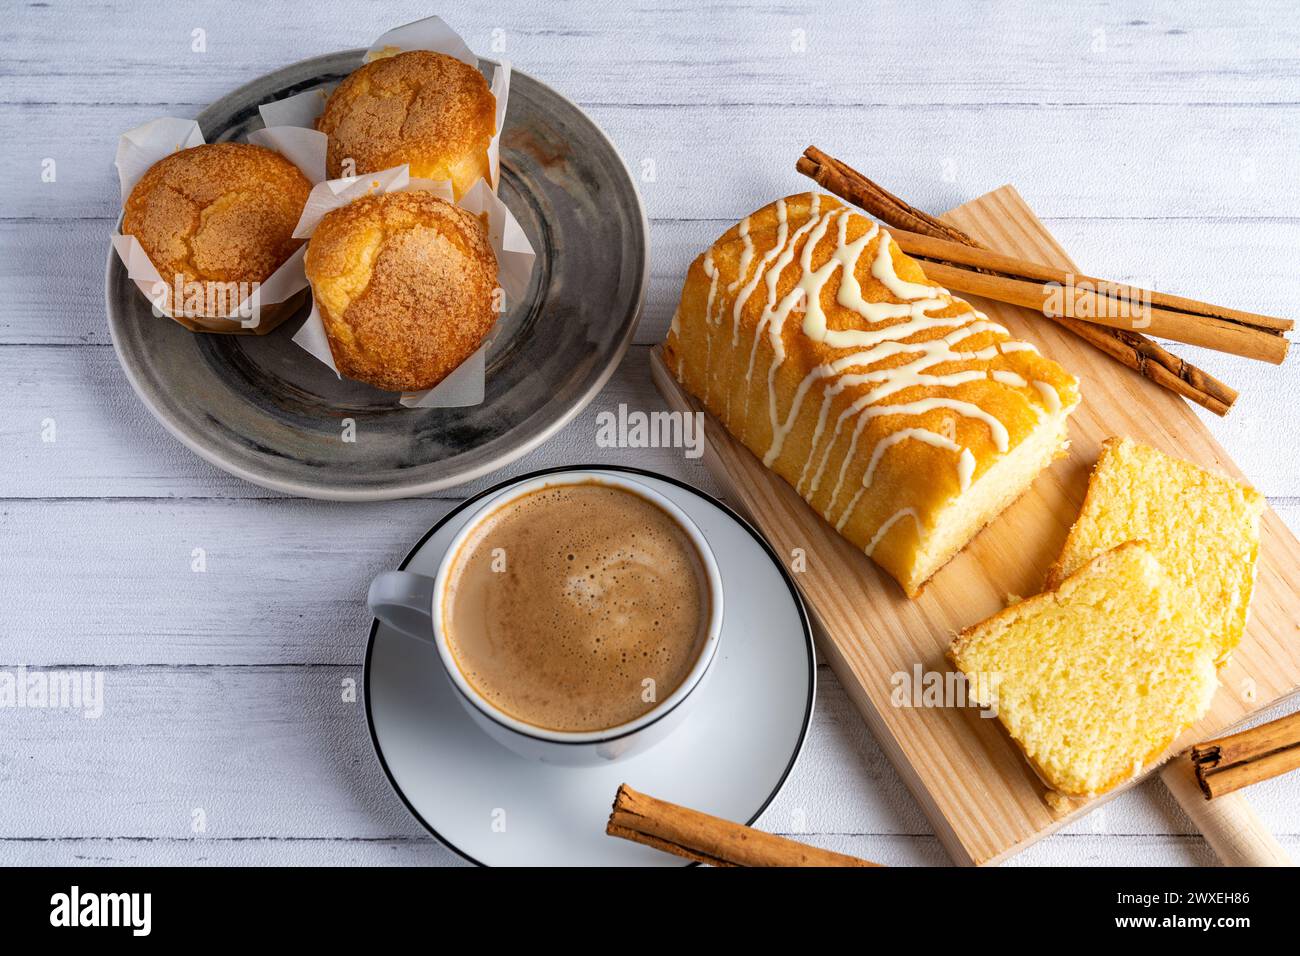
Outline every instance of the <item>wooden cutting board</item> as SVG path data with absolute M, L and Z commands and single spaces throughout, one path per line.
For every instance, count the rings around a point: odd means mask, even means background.
M 794 572 L 819 631 L 819 648 L 930 819 L 939 837 L 957 863 L 995 864 L 1102 802 L 1103 797 L 1057 813 L 1044 801 L 1046 790 L 995 719 L 981 718 L 974 709 L 892 706 L 894 674 L 949 670 L 943 655 L 954 633 L 1001 610 L 1008 596 L 1036 594 L 1079 509 L 1101 441 L 1114 434 L 1129 435 L 1182 458 L 1244 478 L 1186 402 L 1110 359 L 1038 314 L 978 298 L 976 306 L 1073 372 L 1080 380 L 1084 400 L 1071 418 L 1069 454 L 1045 471 L 1028 491 L 931 580 L 917 600 L 908 600 L 896 583 L 813 512 L 789 485 L 769 471 L 706 412 L 706 464 L 733 503 L 749 516 L 781 555 L 806 554 L 806 570 Z M 1300 546 L 1271 508 L 1263 517 L 1261 558 L 1248 631 L 1230 662 L 1220 672 L 1221 685 L 1209 715 L 1181 739 L 1171 753 L 1222 732 L 1256 712 L 1300 691 Z M 1000 251 L 1069 269 L 1076 267 L 1012 186 L 1005 186 L 947 213 L 946 220 Z M 656 348 L 652 361 L 656 384 L 673 409 L 697 411 L 702 407 L 675 383 Z

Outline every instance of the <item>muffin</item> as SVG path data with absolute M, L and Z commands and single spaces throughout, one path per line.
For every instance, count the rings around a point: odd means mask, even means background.
M 388 391 L 418 391 L 434 387 L 478 349 L 494 323 L 498 266 L 482 219 L 429 193 L 415 191 L 367 196 L 324 215 L 310 240 L 305 259 L 306 273 L 339 373 Z
M 148 169 L 128 196 L 121 231 L 136 238 L 168 286 L 166 303 L 172 311 L 209 318 L 226 314 L 244 298 L 231 296 L 232 286 L 265 282 L 304 242 L 292 236 L 312 186 L 298 167 L 275 151 L 243 142 L 201 145 L 168 155 Z M 191 283 L 202 284 L 203 308 L 195 308 Z M 185 300 L 176 304 L 170 300 L 179 284 L 183 283 Z
M 451 181 L 457 199 L 480 178 L 491 179 L 487 150 L 495 131 L 496 100 L 479 70 L 447 55 L 419 50 L 377 59 L 354 71 L 334 90 L 317 122 L 318 130 L 328 135 L 327 172 L 331 178 L 375 172 L 407 163 L 412 177 Z

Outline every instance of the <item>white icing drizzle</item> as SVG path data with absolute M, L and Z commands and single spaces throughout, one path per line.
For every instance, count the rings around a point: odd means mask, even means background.
M 684 379 L 684 367 L 685 355 L 684 350 L 681 346 L 680 336 L 681 336 L 680 314 L 679 310 L 675 310 L 671 319 L 669 333 L 670 337 L 677 337 L 677 367 L 675 372 L 678 383 L 683 383 Z
M 891 434 L 876 444 L 864 473 L 861 484 L 835 526 L 837 531 L 841 530 L 860 499 L 872 483 L 875 472 L 884 453 L 891 447 L 905 440 L 915 439 L 933 446 L 969 456 L 969 451 L 943 435 L 926 429 L 918 428 L 905 428 Z
M 714 366 L 711 360 L 712 342 L 715 332 L 715 328 L 721 325 L 723 317 L 723 303 L 719 301 L 717 309 L 714 308 L 720 275 L 713 259 L 713 249 L 709 248 L 703 264 L 704 273 L 711 279 L 706 302 L 705 319 L 706 351 L 706 359 L 709 363 L 710 377 L 706 385 L 706 393 L 711 393 L 720 373 Z M 726 403 L 725 420 L 730 421 L 731 392 L 728 388 L 726 395 Z M 752 242 L 748 238 L 748 217 L 742 224 L 748 248 L 752 251 Z M 728 289 L 733 288 L 736 282 L 728 283 Z
M 834 348 L 871 348 L 889 342 L 901 350 L 900 341 L 917 332 L 945 326 L 969 327 L 972 309 L 947 318 L 926 315 L 926 309 L 949 307 L 951 300 L 930 298 L 939 288 L 903 282 L 893 272 L 892 259 L 888 253 L 891 238 L 874 224 L 856 240 L 847 241 L 847 227 L 853 211 L 840 207 L 816 219 L 800 256 L 801 276 L 792 290 L 773 308 L 779 276 L 794 256 L 794 245 L 814 221 L 813 215 L 792 237 L 768 275 L 768 305 L 758 323 L 746 378 L 751 378 L 759 337 L 766 326 L 774 355 L 768 376 L 769 415 L 772 440 L 763 462 L 770 466 L 778 457 L 812 377 L 819 377 L 820 368 L 802 381 L 785 422 L 780 421 L 776 401 L 775 376 L 784 359 L 783 325 L 795 303 L 804 303 L 803 333 Z M 845 381 L 844 385 L 872 382 L 890 383 L 872 393 L 876 401 L 910 385 L 922 384 L 920 370 L 942 361 L 968 357 L 953 353 L 946 339 L 937 344 L 923 343 L 914 349 L 925 353 L 927 360 Z M 888 272 L 891 291 L 924 296 L 924 301 L 908 303 L 879 303 L 865 301 L 855 273 L 856 263 L 869 243 L 879 235 L 878 247 L 885 250 L 885 266 L 878 253 L 873 272 Z M 907 321 L 878 329 L 829 330 L 821 301 L 821 291 L 836 269 L 842 269 L 836 301 L 872 321 L 909 316 Z M 837 243 L 829 259 L 818 269 L 811 267 L 815 249 L 826 233 L 830 217 L 837 214 Z M 850 364 L 861 365 L 887 356 L 865 353 Z M 946 385 L 945 379 L 925 376 L 931 384 Z M 992 322 L 987 326 L 1006 331 Z
M 847 227 L 852 211 L 846 208 L 840 214 L 837 246 L 827 264 L 831 267 L 814 286 L 806 275 L 801 283 L 809 300 L 803 326 L 805 335 L 832 348 L 860 348 L 888 339 L 900 339 L 932 326 L 935 318 L 927 315 L 928 310 L 945 308 L 951 304 L 950 300 L 933 297 L 933 292 L 944 293 L 940 288 L 916 286 L 894 277 L 896 284 L 924 290 L 923 297 L 909 296 L 906 302 L 872 302 L 865 299 L 856 276 L 856 264 L 867 245 L 879 235 L 878 248 L 888 249 L 891 238 L 874 223 L 863 235 L 851 243 L 847 242 Z M 873 324 L 908 317 L 911 322 L 878 330 L 829 330 L 820 301 L 821 289 L 836 265 L 843 267 L 836 298 L 837 304 L 851 309 Z M 958 322 L 946 321 L 950 325 L 968 322 L 964 314 Z M 887 256 L 889 274 L 893 274 L 892 259 Z
M 756 358 L 758 345 L 764 330 L 769 331 L 769 340 L 775 352 L 774 362 L 778 365 L 784 358 L 784 344 L 781 336 L 785 318 L 803 293 L 799 284 L 778 304 L 776 298 L 778 284 L 781 275 L 794 257 L 794 249 L 800 239 L 812 229 L 819 227 L 820 231 L 809 238 L 805 248 L 816 243 L 824 233 L 826 222 L 835 210 L 831 210 L 823 216 L 818 216 L 814 208 L 808 220 L 791 235 L 788 242 L 782 242 L 779 255 L 766 273 L 767 297 L 765 307 L 757 322 L 746 373 L 746 381 L 751 380 Z M 776 325 L 775 332 L 770 328 Z
M 814 480 L 814 491 L 843 421 L 853 414 L 857 416 L 848 451 L 843 458 L 826 511 L 830 513 L 839 497 L 849 464 L 853 459 L 861 433 L 870 419 L 885 415 L 921 415 L 940 408 L 951 410 L 965 417 L 983 420 L 988 424 L 998 451 L 1004 454 L 1008 449 L 1009 435 L 1000 421 L 973 403 L 953 399 L 933 397 L 896 405 L 872 406 L 873 395 L 868 394 L 855 401 L 840 417 L 819 468 L 818 475 Z M 985 378 L 981 369 L 945 377 L 951 379 L 962 377 L 961 381 L 943 383 L 953 385 Z
M 864 549 L 865 554 L 870 557 L 880 542 L 898 521 L 905 517 L 910 516 L 916 524 L 919 535 L 922 531 L 920 519 L 915 508 L 911 507 L 906 507 L 896 512 L 881 525 Z
M 849 210 L 845 209 L 839 214 L 837 226 L 837 245 L 831 256 L 817 273 L 810 273 L 813 242 L 806 245 L 802 259 L 804 273 L 798 286 L 802 291 L 805 298 L 805 315 L 803 323 L 803 333 L 814 341 L 825 342 L 827 335 L 827 320 L 821 305 L 821 289 L 837 267 L 843 267 L 838 298 L 844 298 L 846 282 L 853 287 L 850 295 L 855 294 L 857 299 L 861 301 L 861 290 L 854 274 L 856 263 L 866 245 L 880 232 L 878 226 L 873 223 L 868 231 L 851 243 L 847 243 L 847 227 Z
M 738 296 L 733 315 L 733 348 L 737 340 L 742 303 L 747 301 L 760 279 L 765 277 L 767 297 L 755 331 L 745 375 L 746 389 L 752 380 L 759 342 L 765 328 L 774 322 L 778 322 L 771 344 L 776 353 L 774 365 L 778 366 L 784 359 L 784 346 L 781 334 L 785 317 L 795 304 L 798 290 L 792 291 L 778 306 L 776 299 L 779 278 L 792 259 L 798 240 L 821 220 L 817 214 L 821 200 L 814 195 L 809 218 L 791 235 L 784 201 L 778 202 L 778 231 L 777 242 L 764 256 L 750 281 Z M 769 375 L 769 401 L 770 417 L 775 418 L 774 369 Z M 730 395 L 729 391 L 727 415 L 730 419 Z
M 973 454 L 968 448 L 963 448 L 958 461 L 958 472 L 960 493 L 964 493 L 968 490 L 977 464 Z
M 801 277 L 792 290 L 773 308 L 780 276 L 793 257 L 795 243 L 804 227 L 797 231 L 790 245 L 768 273 L 768 306 L 760 323 L 766 322 L 773 355 L 767 378 L 768 389 L 769 423 L 774 435 L 778 426 L 779 411 L 777 407 L 775 381 L 777 372 L 785 357 L 783 333 L 786 319 L 796 304 L 803 304 L 806 310 L 816 309 L 820 311 L 820 290 L 838 264 L 834 257 L 817 270 L 812 270 L 811 261 L 814 250 L 824 236 L 834 209 L 816 219 L 816 225 L 805 242 L 800 259 Z M 754 355 L 751 351 L 750 368 L 752 372 Z
M 736 347 L 739 341 L 740 322 L 744 307 L 772 261 L 784 247 L 788 236 L 788 208 L 784 200 L 779 200 L 776 204 L 778 227 L 776 243 L 762 257 L 748 282 L 745 281 L 753 255 L 753 242 L 750 234 L 751 216 L 742 221 L 738 230 L 743 246 L 736 279 L 728 283 L 728 293 L 740 289 L 733 303 L 732 316 L 732 349 Z M 727 390 L 725 405 L 724 420 L 730 423 L 732 396 L 735 388 Z M 819 197 L 813 197 L 812 210 L 817 210 L 820 202 Z M 722 324 L 722 310 L 720 306 L 715 323 Z M 710 299 L 715 291 L 715 280 L 711 280 Z M 711 332 L 706 321 L 706 333 L 711 339 Z M 710 263 L 713 251 L 711 247 L 708 254 Z
M 772 248 L 765 253 L 754 272 L 753 277 L 740 291 L 736 298 L 733 309 L 733 326 L 732 343 L 733 347 L 738 343 L 740 322 L 744 306 L 773 259 L 784 250 L 788 236 L 788 210 L 784 200 L 778 200 L 777 205 L 778 227 L 777 239 Z M 819 197 L 813 197 L 810 219 L 815 219 L 819 205 Z M 743 274 L 738 278 L 743 279 Z
M 706 304 L 706 319 L 710 324 L 714 324 L 714 304 L 718 287 L 719 273 L 714 262 L 712 247 L 706 254 L 703 263 L 703 271 L 710 280 L 710 284 Z M 716 321 L 721 321 L 720 313 Z
M 873 277 L 882 283 L 895 296 L 906 301 L 928 298 L 937 298 L 948 291 L 940 287 L 912 283 L 898 277 L 895 271 L 891 249 L 891 244 L 887 236 L 879 245 L 871 270 Z
M 817 379 L 834 376 L 836 380 L 824 389 L 810 449 L 815 450 L 823 433 L 832 399 L 847 387 L 896 379 L 897 384 L 878 397 L 884 397 L 910 385 L 939 385 L 934 376 L 924 375 L 924 369 L 934 364 L 967 360 L 989 360 L 997 355 L 996 346 L 972 352 L 956 352 L 951 347 L 969 336 L 989 331 L 1008 334 L 1004 326 L 986 320 L 970 323 L 939 339 L 921 343 L 902 343 L 889 340 L 866 352 L 856 353 L 817 367 L 804 378 L 797 390 L 787 420 L 773 437 L 778 450 L 794 424 L 807 391 Z M 892 369 L 853 375 L 842 374 L 850 367 L 869 365 L 899 353 L 920 353 L 930 360 Z M 802 491 L 814 458 L 810 453 L 796 487 Z M 901 375 L 915 375 L 912 380 L 901 380 Z
M 1050 413 L 1055 414 L 1059 413 L 1062 407 L 1059 394 L 1056 388 L 1046 381 L 1036 380 L 1032 383 L 1038 391 Z
M 752 262 L 754 248 L 752 239 L 750 235 L 751 217 L 746 217 L 739 225 L 738 233 L 742 241 L 743 247 L 738 266 L 737 278 L 728 284 L 727 291 L 734 293 L 744 279 Z
M 713 258 L 713 251 L 711 247 L 706 254 L 702 265 L 704 273 L 710 280 L 705 312 L 706 380 L 705 396 L 706 401 L 711 397 L 714 385 L 718 377 L 717 369 L 711 359 L 714 319 L 713 320 L 714 305 L 720 275 Z
M 766 332 L 773 355 L 766 377 L 771 442 L 763 460 L 769 467 L 776 462 L 811 390 L 824 382 L 818 414 L 806 460 L 796 488 L 810 501 L 818 491 L 830 456 L 850 418 L 854 419 L 850 441 L 825 510 L 828 518 L 834 513 L 862 434 L 870 420 L 887 415 L 922 416 L 941 408 L 986 425 L 997 452 L 1007 453 L 1010 433 L 1000 420 L 975 403 L 936 395 L 887 405 L 887 398 L 908 388 L 953 389 L 972 381 L 989 380 L 1018 389 L 1031 384 L 1017 372 L 985 366 L 1003 354 L 1037 350 L 1028 343 L 1011 341 L 1008 330 L 937 286 L 906 281 L 896 274 L 889 234 L 874 223 L 852 242 L 846 233 L 856 214 L 842 205 L 821 213 L 819 196 L 813 195 L 806 219 L 792 231 L 785 200 L 776 203 L 777 225 L 774 244 L 756 259 L 749 218 L 737 230 L 742 243 L 737 276 L 726 288 L 736 294 L 732 310 L 732 347 L 738 346 L 742 312 L 760 282 L 765 280 L 765 304 L 755 327 L 745 377 L 746 389 L 752 380 L 760 341 Z M 974 453 L 951 436 L 920 427 L 904 427 L 881 438 L 872 449 L 860 484 L 833 523 L 841 530 L 851 518 L 889 447 L 913 439 L 955 453 L 958 484 L 963 493 L 970 487 L 977 465 Z M 804 310 L 801 333 L 833 350 L 854 350 L 815 367 L 800 382 L 784 418 L 778 413 L 776 379 L 786 356 L 784 329 L 790 313 L 800 306 Z M 820 297 L 836 270 L 840 273 L 835 302 L 867 320 L 867 328 L 830 329 Z M 856 274 L 858 262 L 874 240 L 870 273 L 897 301 L 867 301 Z M 706 314 L 709 336 L 714 325 L 722 325 L 722 309 L 713 317 L 718 275 L 710 250 L 704 265 L 710 284 Z M 847 388 L 874 385 L 839 414 L 828 436 L 826 427 L 833 399 Z M 865 550 L 869 556 L 897 521 L 910 516 L 923 531 L 916 507 L 904 507 L 889 517 L 876 531 Z M 987 332 L 1003 338 L 984 348 L 963 352 L 954 348 L 964 339 Z M 794 260 L 801 240 L 798 280 L 778 301 L 780 279 Z M 835 218 L 834 248 L 822 266 L 813 268 L 816 250 L 825 239 Z M 1061 408 L 1059 395 L 1047 382 L 1032 382 L 1053 414 Z M 903 340 L 939 328 L 952 328 L 948 334 L 919 343 Z M 981 363 L 939 375 L 927 371 L 937 364 Z M 905 364 L 883 369 L 870 367 L 898 355 L 916 356 Z M 933 316 L 930 311 L 961 309 L 957 315 Z

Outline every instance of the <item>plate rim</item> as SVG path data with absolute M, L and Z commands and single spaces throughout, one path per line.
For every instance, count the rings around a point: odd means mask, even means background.
M 127 357 L 116 327 L 117 323 L 111 303 L 114 261 L 121 263 L 109 241 L 104 278 L 105 314 L 114 353 L 131 389 L 157 422 L 173 437 L 201 459 L 235 477 L 265 489 L 316 500 L 368 502 L 414 498 L 466 484 L 509 465 L 549 441 L 587 408 L 606 386 L 626 357 L 642 318 L 650 280 L 650 234 L 644 201 L 626 159 L 604 130 L 579 105 L 543 81 L 512 66 L 512 74 L 519 74 L 565 102 L 583 116 L 619 160 L 639 213 L 643 253 L 640 264 L 640 279 L 630 320 L 605 367 L 570 407 L 532 437 L 477 465 L 443 477 L 377 488 L 349 488 L 344 486 L 307 484 L 257 473 L 223 457 L 219 452 L 204 447 L 151 399 Z M 350 48 L 299 60 L 256 77 L 204 106 L 199 114 L 274 74 L 349 54 L 365 54 L 362 48 Z M 123 217 L 120 213 L 114 230 L 119 230 Z
M 798 737 L 785 767 L 775 784 L 745 825 L 751 825 L 763 814 L 783 789 L 803 753 L 815 708 L 817 685 L 817 659 L 811 621 L 801 594 L 776 551 L 748 520 L 724 502 L 678 478 L 630 466 L 594 464 L 576 464 L 543 469 L 507 479 L 466 499 L 436 521 L 407 552 L 396 569 L 403 571 L 434 534 L 473 504 L 516 483 L 566 471 L 611 471 L 666 481 L 695 495 L 715 506 L 750 534 L 776 568 L 792 597 L 801 623 L 808 660 L 808 681 L 804 713 Z M 362 687 L 368 734 L 372 750 L 393 792 L 423 829 L 441 845 L 465 861 L 480 867 L 491 866 L 462 850 L 433 827 L 414 806 L 397 782 L 385 758 L 377 735 L 371 706 L 370 681 L 372 656 L 380 622 L 372 617 L 364 659 Z M 699 866 L 694 861 L 684 866 Z

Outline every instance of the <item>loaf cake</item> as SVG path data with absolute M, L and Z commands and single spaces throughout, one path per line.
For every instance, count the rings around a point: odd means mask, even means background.
M 1167 573 L 1143 542 L 1127 542 L 1090 560 L 1055 589 L 1017 603 L 961 633 L 950 647 L 949 657 L 983 707 L 995 707 L 998 718 L 1048 786 L 1067 797 L 1100 794 L 1128 780 L 1161 756 L 1182 731 L 1206 713 L 1216 688 L 1216 642 L 1185 589 Z
M 1259 547 L 1259 522 L 1266 504 L 1263 496 L 1245 484 L 1225 478 L 1126 438 L 1107 439 L 1091 477 L 1081 514 L 1071 529 L 1060 557 L 1048 573 L 1046 586 L 1051 589 L 1095 555 L 1132 539 L 1143 539 L 1169 575 L 1183 586 L 1193 607 L 1204 617 L 1217 643 L 1219 660 L 1226 658 L 1243 636 L 1252 594 Z
M 1079 401 L 1077 382 L 1069 373 L 981 313 L 927 280 L 920 264 L 903 254 L 884 229 L 831 196 L 804 193 L 769 204 L 730 229 L 691 265 L 664 348 L 665 363 L 680 383 L 770 468 L 787 481 L 835 528 L 891 574 L 911 596 L 987 523 L 1011 503 L 1065 446 L 1067 417 Z

